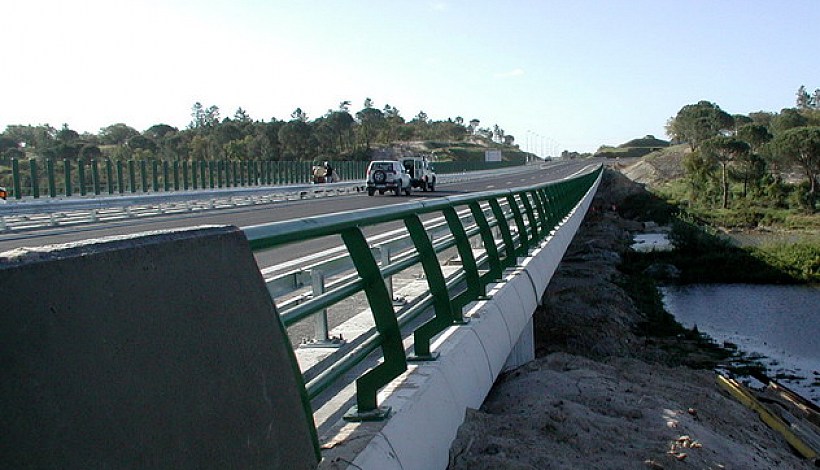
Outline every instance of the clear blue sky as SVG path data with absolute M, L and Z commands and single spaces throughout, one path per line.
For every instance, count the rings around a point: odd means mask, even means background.
M 764 1 L 570 0 L 566 1 L 356 0 L 173 0 L 157 1 L 83 0 L 0 0 L 2 67 L 0 74 L 0 130 L 9 124 L 67 124 L 76 131 L 97 133 L 100 128 L 121 121 L 141 131 L 159 122 L 185 128 L 194 102 L 218 106 L 224 118 L 241 106 L 257 120 L 287 119 L 298 106 L 313 120 L 346 99 L 352 102 L 351 111 L 358 111 L 368 96 L 378 108 L 395 105 L 408 120 L 422 110 L 435 120 L 451 117 L 477 118 L 485 128 L 497 124 L 524 146 L 593 152 L 600 144 L 616 145 L 647 134 L 664 137 L 664 125 L 683 105 L 709 99 L 731 114 L 793 107 L 796 89 L 804 84 L 810 92 L 820 87 L 820 26 L 820 1 Z

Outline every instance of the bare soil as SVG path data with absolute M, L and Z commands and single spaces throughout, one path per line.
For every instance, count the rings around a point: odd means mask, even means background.
M 470 409 L 451 448 L 450 469 L 803 469 L 817 468 L 794 453 L 784 439 L 764 425 L 755 414 L 720 390 L 712 370 L 698 370 L 677 364 L 698 363 L 702 352 L 682 338 L 662 340 L 635 335 L 634 326 L 645 319 L 619 284 L 623 279 L 617 267 L 633 233 L 642 229 L 642 224 L 621 218 L 609 209 L 629 194 L 644 189 L 618 173 L 608 171 L 591 210 L 550 284 L 535 318 L 537 359 L 500 377 L 479 411 Z M 668 341 L 680 343 L 672 354 Z

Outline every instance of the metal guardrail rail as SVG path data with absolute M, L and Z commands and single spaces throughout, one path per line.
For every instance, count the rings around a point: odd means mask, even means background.
M 269 290 L 278 306 L 283 324 L 288 327 L 324 312 L 330 307 L 361 292 L 365 294 L 375 322 L 375 332 L 342 358 L 305 383 L 309 398 L 314 399 L 379 348 L 384 361 L 356 379 L 356 404 L 344 417 L 354 421 L 383 419 L 390 414 L 389 408 L 377 406 L 377 391 L 406 370 L 408 360 L 436 360 L 436 355 L 430 351 L 430 339 L 449 326 L 463 323 L 462 310 L 465 305 L 484 296 L 487 285 L 500 278 L 503 270 L 516 264 L 519 256 L 523 256 L 548 236 L 584 196 L 602 171 L 600 167 L 595 171 L 569 179 L 520 188 L 490 191 L 329 215 L 247 227 L 243 229 L 253 251 L 285 249 L 292 244 L 327 237 L 340 237 L 345 248 L 314 264 L 277 275 L 267 280 Z M 422 267 L 430 293 L 423 300 L 395 311 L 389 280 L 391 276 L 418 265 Z M 336 281 L 294 301 L 284 301 L 279 297 L 307 284 L 305 274 L 309 269 L 340 276 Z M 379 225 L 402 222 L 409 238 L 402 241 L 367 240 L 363 229 L 378 230 Z M 403 346 L 401 329 L 432 306 L 433 317 L 413 331 L 413 355 L 407 357 Z M 455 248 L 462 264 L 455 279 L 445 280 L 438 257 L 441 252 Z M 432 223 L 422 224 L 421 215 L 439 216 Z M 397 251 L 395 258 L 383 254 Z M 351 265 L 352 274 L 343 275 Z M 479 248 L 477 257 L 473 247 Z
M 365 180 L 350 180 L 336 183 L 320 184 L 295 184 L 271 186 L 239 187 L 163 192 L 156 193 L 97 196 L 80 196 L 0 201 L 0 233 L 36 230 L 45 228 L 134 219 L 190 212 L 196 212 L 265 204 L 271 204 L 287 201 L 358 194 L 365 190 Z M 444 184 L 478 179 L 492 174 L 520 172 L 524 167 L 518 166 L 491 171 L 477 171 L 439 175 L 439 183 Z

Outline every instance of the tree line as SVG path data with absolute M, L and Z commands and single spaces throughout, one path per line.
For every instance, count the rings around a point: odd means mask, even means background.
M 396 107 L 385 105 L 381 110 L 367 97 L 361 110 L 352 113 L 350 101 L 342 101 L 336 109 L 330 109 L 321 117 L 311 120 L 301 108 L 297 108 L 286 121 L 272 118 L 269 122 L 254 120 L 240 106 L 231 117 L 222 118 L 219 106 L 205 106 L 198 102 L 192 106 L 190 125 L 182 130 L 166 124 L 157 124 L 141 132 L 121 122 L 103 128 L 96 134 L 75 132 L 66 123 L 59 130 L 49 125 L 9 125 L 0 136 L 0 157 L 6 159 L 36 156 L 46 158 L 72 160 L 106 158 L 117 160 L 140 159 L 183 160 L 266 160 L 289 161 L 342 160 L 368 160 L 374 147 L 409 141 L 463 141 L 472 136 L 477 136 L 506 145 L 514 145 L 514 138 L 497 125 L 490 128 L 480 126 L 480 119 L 472 119 L 468 122 L 459 117 L 436 121 L 421 111 L 407 122 Z
M 796 107 L 783 109 L 778 113 L 759 111 L 747 115 L 727 113 L 714 103 L 705 101 L 683 106 L 675 116 L 669 120 L 666 127 L 667 133 L 675 142 L 688 144 L 691 151 L 684 157 L 683 164 L 689 184 L 691 200 L 696 203 L 711 204 L 724 209 L 751 199 L 778 207 L 789 208 L 789 197 L 809 213 L 816 212 L 818 184 L 820 180 L 820 88 L 810 96 L 802 85 L 797 93 Z M 781 175 L 794 170 L 802 177 L 802 183 L 796 187 L 786 184 Z M 732 183 L 740 190 L 732 192 Z

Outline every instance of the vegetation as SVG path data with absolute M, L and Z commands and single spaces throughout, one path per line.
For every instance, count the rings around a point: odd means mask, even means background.
M 688 144 L 690 149 L 682 163 L 686 173 L 684 193 L 676 183 L 662 190 L 668 196 L 672 196 L 690 212 L 729 226 L 754 227 L 763 224 L 785 221 L 798 212 L 813 214 L 817 209 L 817 184 L 820 177 L 820 93 L 809 96 L 803 86 L 798 92 L 797 107 L 784 109 L 779 113 L 758 112 L 747 115 L 730 115 L 716 104 L 706 101 L 684 106 L 667 124 L 667 131 L 674 141 Z
M 439 121 L 432 120 L 422 111 L 407 122 L 396 107 L 386 105 L 380 110 L 369 97 L 360 111 L 350 111 L 350 101 L 344 101 L 324 115 L 311 121 L 303 110 L 297 108 L 287 121 L 272 118 L 269 122 L 254 120 L 240 107 L 233 116 L 222 118 L 218 106 L 207 107 L 198 102 L 192 106 L 190 124 L 183 130 L 164 124 L 157 124 L 141 132 L 123 123 L 116 123 L 103 128 L 96 134 L 80 134 L 65 124 L 59 130 L 49 125 L 9 125 L 0 135 L 0 164 L 12 158 L 90 159 L 105 158 L 116 160 L 143 159 L 178 160 L 288 160 L 292 161 L 339 160 L 368 160 L 374 148 L 390 146 L 398 142 L 429 141 L 463 143 L 465 150 L 472 143 L 515 151 L 514 138 L 497 125 L 492 128 L 481 127 L 478 118 L 467 123 L 460 117 Z M 442 152 L 442 158 L 460 155 Z

